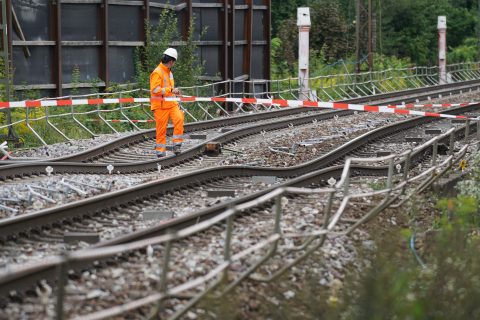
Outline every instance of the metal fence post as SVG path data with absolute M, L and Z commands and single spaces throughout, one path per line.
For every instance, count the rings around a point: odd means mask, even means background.
M 94 137 L 98 136 L 94 133 L 79 121 L 75 116 L 75 114 L 74 105 L 72 104 L 70 109 L 72 118 L 74 121 L 76 123 L 90 135 L 91 135 L 92 138 L 96 138 Z
M 161 271 L 161 276 L 158 288 L 161 295 L 157 302 L 154 312 L 150 319 L 160 319 L 159 315 L 162 309 L 162 302 L 165 297 L 166 297 L 167 293 L 167 277 L 169 269 L 170 258 L 171 250 L 171 245 L 172 239 L 170 239 L 166 242 L 165 249 L 165 255 L 163 263 L 163 267 Z
M 465 133 L 465 144 L 469 143 L 468 142 L 469 135 L 470 131 L 470 122 L 467 118 L 466 122 Z
M 233 215 L 232 215 L 227 218 L 226 231 L 225 239 L 224 254 L 224 260 L 229 262 L 230 264 L 231 256 L 231 241 L 232 237 L 233 221 Z M 222 280 L 223 281 L 227 281 L 228 279 L 228 268 L 226 268 L 223 273 Z
M 65 292 L 66 278 L 68 270 L 68 265 L 69 257 L 67 252 L 65 252 L 62 257 L 62 261 L 58 268 L 58 275 L 57 280 L 58 278 L 57 291 L 57 299 L 55 308 L 56 310 L 56 320 L 64 320 L 64 304 Z
M 450 134 L 449 145 L 449 156 L 452 156 L 454 151 L 455 143 L 454 138 L 455 138 L 454 136 L 455 134 L 453 130 Z
M 438 140 L 436 139 L 433 144 L 432 147 L 433 148 L 432 153 L 432 166 L 435 166 L 437 161 L 438 147 Z
M 344 184 L 344 197 L 346 197 L 348 195 L 349 191 L 350 175 L 350 165 L 347 169 L 347 173 L 346 178 Z
M 476 127 L 477 135 L 477 140 L 479 140 L 477 149 L 479 149 L 480 151 L 480 120 L 477 120 L 477 129 Z
M 330 218 L 331 210 L 333 202 L 333 199 L 335 191 L 331 191 L 328 196 L 327 205 L 325 206 L 324 213 L 325 218 L 324 221 L 324 230 L 328 226 Z
M 46 123 L 58 133 L 65 139 L 69 142 L 73 140 L 69 138 L 60 130 L 51 122 L 50 123 L 49 116 L 49 107 L 47 106 L 45 106 L 45 117 Z
M 48 146 L 48 145 L 42 138 L 33 128 L 30 124 L 29 119 L 29 107 L 25 108 L 26 115 L 25 120 L 26 125 L 32 132 L 41 142 L 44 146 Z
M 389 159 L 388 177 L 387 180 L 387 188 L 390 189 L 392 188 L 393 182 L 394 163 L 394 158 L 393 157 Z
M 101 120 L 103 122 L 116 134 L 120 133 L 109 123 L 108 122 L 105 118 L 102 117 L 100 110 L 100 104 L 97 103 L 96 105 L 97 113 L 98 116 Z M 98 94 L 96 95 L 97 99 L 100 99 L 100 95 Z
M 133 128 L 140 131 L 141 129 L 125 114 L 123 108 L 123 103 L 119 103 L 119 107 L 121 115 L 133 126 Z M 121 100 L 122 96 L 122 93 L 119 93 L 119 97 Z
M 477 135 L 477 139 L 480 140 L 480 120 L 477 120 L 477 126 L 476 131 Z
M 281 228 L 280 224 L 282 211 L 282 203 L 281 205 L 282 193 L 275 198 L 275 218 L 274 229 L 274 233 L 279 233 L 281 232 Z
M 408 174 L 410 166 L 411 153 L 411 149 L 406 155 L 405 158 L 404 169 L 404 173 L 403 177 L 404 181 L 407 181 L 408 179 Z

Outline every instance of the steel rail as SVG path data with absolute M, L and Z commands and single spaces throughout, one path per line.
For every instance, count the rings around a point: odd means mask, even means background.
M 76 216 L 87 216 L 96 212 L 117 206 L 133 204 L 145 198 L 154 197 L 164 192 L 200 183 L 202 179 L 213 180 L 230 175 L 242 176 L 263 175 L 292 176 L 309 169 L 314 170 L 319 162 L 314 160 L 302 166 L 297 166 L 293 169 L 275 169 L 248 167 L 242 166 L 223 167 L 216 169 L 205 169 L 192 174 L 187 174 L 162 181 L 156 181 L 131 188 L 114 192 L 69 204 L 57 208 L 44 210 L 36 213 L 6 220 L 0 223 L 0 234 L 9 235 L 19 232 L 28 232 L 28 228 L 32 229 L 41 227 L 48 223 L 58 222 L 59 219 L 67 219 Z M 338 180 L 341 176 L 343 171 L 343 165 L 338 165 L 307 173 L 283 183 L 241 198 L 235 199 L 200 211 L 191 215 L 177 218 L 160 225 L 102 242 L 91 247 L 96 248 L 125 243 L 164 234 L 168 231 L 178 230 L 210 218 L 224 211 L 231 206 L 250 201 L 263 195 L 279 187 L 301 187 L 326 184 L 328 179 L 333 177 Z M 34 266 L 16 268 L 15 272 L 0 275 L 0 297 L 11 291 L 29 287 L 37 281 L 42 279 L 55 280 L 57 266 L 63 261 L 60 257 L 54 257 Z M 388 172 L 388 166 L 371 167 L 356 165 L 351 167 L 351 176 L 386 176 Z M 380 128 L 348 143 L 348 147 L 342 146 L 331 152 L 323 158 L 342 153 L 348 149 L 352 150 L 358 148 L 358 142 L 366 139 L 373 135 L 373 141 L 380 135 L 386 134 L 385 128 Z M 427 156 L 432 152 L 431 146 L 416 150 L 411 156 L 411 162 Z M 80 269 L 89 265 L 89 261 L 73 262 L 69 267 L 73 269 Z M 457 128 L 454 134 L 460 138 L 465 132 L 465 128 Z M 398 130 L 399 124 L 389 125 L 390 132 Z M 410 128 L 412 120 L 406 120 L 402 124 L 409 122 Z M 29 226 L 26 230 L 25 221 L 29 221 Z M 404 169 L 404 160 L 399 162 Z
M 121 237 L 95 245 L 95 248 L 137 240 L 144 239 L 156 235 L 164 234 L 167 230 L 172 231 L 187 227 L 212 217 L 224 211 L 230 206 L 238 204 L 252 200 L 271 191 L 280 186 L 304 186 L 324 180 L 325 181 L 331 177 L 339 178 L 343 170 L 343 166 L 335 166 L 305 175 L 288 181 L 278 186 L 271 187 L 262 191 L 208 208 L 191 215 L 178 218 L 152 228 Z M 20 290 L 31 287 L 35 282 L 43 279 L 54 280 L 56 276 L 56 270 L 62 261 L 61 257 L 52 257 L 32 266 L 20 266 L 10 273 L 0 275 L 0 296 L 5 296 L 12 290 Z M 88 211 L 97 210 L 99 205 L 104 205 L 105 195 L 77 203 L 76 208 L 71 205 L 67 205 L 60 208 L 62 212 L 58 212 L 56 217 L 66 217 L 70 214 L 86 215 Z M 385 175 L 388 169 L 383 167 L 376 168 L 360 166 L 352 166 L 353 175 L 360 173 L 367 175 Z M 132 195 L 132 190 L 122 190 L 116 193 L 116 197 L 123 200 L 115 203 L 109 202 L 112 206 L 127 202 L 135 202 L 138 198 Z M 143 186 L 142 191 L 146 197 L 155 193 L 158 183 L 149 183 L 148 186 Z M 257 168 L 230 168 L 240 175 L 256 173 Z M 89 265 L 89 261 L 71 263 L 69 269 L 82 269 Z M 37 212 L 34 220 L 43 224 L 47 218 L 45 212 Z M 216 170 L 208 169 L 203 172 L 210 174 Z M 188 183 L 188 177 L 183 177 L 184 182 Z M 81 207 L 77 206 L 81 203 Z
M 409 119 L 370 131 L 358 137 L 320 157 L 302 164 L 286 168 L 273 168 L 246 166 L 224 166 L 204 169 L 161 180 L 153 181 L 136 186 L 108 193 L 57 207 L 41 210 L 33 213 L 0 220 L 0 237 L 5 237 L 34 228 L 38 228 L 63 219 L 86 215 L 90 212 L 104 210 L 131 202 L 135 202 L 139 199 L 157 195 L 170 191 L 179 189 L 217 179 L 245 176 L 272 176 L 288 178 L 297 177 L 330 166 L 343 159 L 346 155 L 367 144 L 388 135 L 405 130 L 426 122 L 434 121 L 434 118 L 421 117 Z M 411 161 L 415 161 L 426 153 L 422 150 L 411 155 Z M 480 105 L 473 105 L 447 111 L 452 113 L 461 110 L 478 108 Z M 460 137 L 465 133 L 465 128 L 457 128 L 455 135 Z M 471 133 L 477 130 L 476 124 L 469 124 Z
M 422 100 L 433 95 L 438 95 L 448 93 L 457 93 L 466 90 L 480 89 L 480 80 L 473 80 L 458 83 L 441 85 L 407 90 L 345 100 L 339 102 L 358 103 L 373 103 L 377 104 L 381 103 L 408 102 L 414 101 L 418 99 Z M 101 157 L 121 148 L 155 138 L 155 128 L 147 131 L 136 133 L 72 155 L 55 158 L 47 161 L 50 162 L 91 162 Z M 191 132 L 244 123 L 266 119 L 278 116 L 286 116 L 304 112 L 311 110 L 306 108 L 290 108 L 279 110 L 238 116 L 213 120 L 190 123 L 185 125 L 185 132 Z M 0 162 L 0 165 L 18 164 L 19 161 L 29 161 L 27 160 L 8 160 Z M 170 125 L 168 129 L 168 134 L 172 134 L 173 129 Z M 397 100 L 398 97 L 403 97 L 402 101 Z
M 70 155 L 55 158 L 47 160 L 49 162 L 91 162 L 120 148 L 125 147 L 155 138 L 155 129 L 134 133 L 134 134 L 119 138 L 96 147 Z M 234 117 L 188 123 L 184 125 L 185 133 L 217 128 L 232 125 L 237 125 L 262 120 L 278 117 L 284 117 L 310 111 L 305 108 L 289 108 L 279 110 L 262 112 L 251 114 L 239 115 Z M 20 162 L 29 162 L 46 161 L 44 160 L 9 160 L 0 162 L 1 165 L 17 164 Z M 173 133 L 173 128 L 170 124 L 166 130 L 169 135 Z
M 197 224 L 224 212 L 231 207 L 254 200 L 267 194 L 278 188 L 295 187 L 300 187 L 326 185 L 328 179 L 333 177 L 339 180 L 344 170 L 343 164 L 311 172 L 283 183 L 241 198 L 234 199 L 230 201 L 217 205 L 213 207 L 204 209 L 194 214 L 174 219 L 162 224 L 113 239 L 92 246 L 89 248 L 99 248 L 128 243 L 166 234 L 172 232 Z M 20 266 L 13 272 L 0 275 L 0 296 L 5 296 L 12 290 L 21 290 L 25 288 L 29 288 L 37 282 L 44 279 L 52 281 L 56 279 L 58 268 L 63 262 L 62 257 L 53 257 L 42 261 L 38 264 L 33 266 Z M 388 175 L 389 168 L 387 165 L 374 167 L 358 165 L 352 165 L 351 170 L 351 176 L 384 176 Z M 89 266 L 93 262 L 99 259 L 92 259 L 85 260 L 77 260 L 69 262 L 69 269 L 81 270 Z M 416 151 L 411 157 L 426 156 L 425 149 L 430 149 L 426 147 Z M 233 168 L 241 170 L 246 168 Z M 136 202 L 133 198 L 129 201 Z M 405 160 L 398 162 L 403 164 Z M 240 175 L 246 172 L 239 172 Z M 149 187 L 155 183 L 150 183 Z M 264 203 L 265 206 L 270 203 Z
M 94 163 L 59 162 L 53 161 L 35 161 L 26 163 L 18 163 L 0 166 L 0 181 L 17 177 L 45 174 L 45 168 L 48 166 L 54 168 L 54 173 L 85 174 L 103 174 L 107 173 L 106 164 Z M 267 124 L 249 126 L 228 132 L 220 136 L 210 140 L 224 143 L 266 130 L 273 130 L 282 128 L 287 123 L 293 123 L 294 125 L 303 124 L 314 119 L 323 120 L 330 118 L 334 115 L 347 115 L 353 113 L 353 111 L 345 111 L 334 111 L 301 117 L 294 119 L 281 120 Z M 148 161 L 119 164 L 115 164 L 115 171 L 123 174 L 138 173 L 155 170 L 159 164 L 164 168 L 172 167 L 200 156 L 203 152 L 206 143 L 188 149 L 179 155 Z M 85 151 L 91 156 L 112 152 L 112 146 L 115 144 L 117 149 L 126 142 L 130 137 L 126 137 L 91 150 Z M 253 115 L 268 118 L 274 115 L 285 114 L 288 109 L 278 111 L 261 113 Z M 206 122 L 191 124 L 197 125 L 196 130 L 204 129 L 208 127 L 211 128 L 212 123 Z M 305 112 L 313 108 L 294 108 L 294 112 Z M 213 126 L 220 126 L 223 120 L 233 120 L 233 118 L 228 119 L 215 120 Z M 142 141 L 149 138 L 144 135 L 140 136 L 136 134 L 135 139 Z M 461 109 L 451 109 L 454 110 L 464 111 L 468 111 L 466 106 Z M 242 116 L 243 118 L 252 120 L 250 116 Z M 452 111 L 445 111 L 447 114 Z M 129 140 L 131 144 L 134 140 Z
M 17 221 L 13 224 L 9 225 L 0 224 L 0 234 L 6 236 L 28 231 L 62 219 L 68 219 L 74 216 L 84 216 L 100 210 L 105 210 L 111 207 L 137 202 L 139 193 L 143 198 L 154 196 L 173 189 L 200 183 L 202 179 L 209 180 L 232 176 L 272 175 L 286 177 L 299 176 L 280 185 L 281 186 L 306 186 L 314 184 L 324 183 L 331 177 L 340 178 L 344 166 L 336 166 L 322 169 L 318 169 L 341 159 L 347 154 L 371 141 L 378 139 L 386 135 L 410 128 L 419 124 L 433 121 L 438 119 L 416 118 L 371 131 L 332 151 L 320 158 L 289 169 L 277 168 L 260 168 L 241 166 L 207 169 L 162 181 L 155 181 L 132 188 L 118 191 L 52 209 L 45 210 L 29 215 L 19 216 Z M 99 247 L 143 239 L 164 233 L 168 230 L 180 229 L 216 215 L 230 206 L 248 201 L 267 193 L 280 186 L 275 186 L 268 189 L 203 210 L 192 215 L 175 219 L 156 227 L 140 231 L 97 244 L 92 247 Z M 17 290 L 31 286 L 36 281 L 42 279 L 54 279 L 56 269 L 62 258 L 54 257 L 40 264 L 29 267 L 20 267 L 13 273 L 0 276 L 0 295 L 5 295 L 11 290 Z M 388 167 L 367 167 L 352 165 L 351 176 L 366 175 L 387 175 Z M 429 154 L 431 150 L 418 150 L 411 159 L 418 159 Z M 74 269 L 80 269 L 90 264 L 86 261 L 69 266 Z M 455 131 L 455 136 L 460 137 L 465 133 L 464 128 L 460 128 Z M 479 107 L 478 106 L 462 107 L 460 111 L 468 111 Z M 476 130 L 476 126 L 470 124 L 471 133 Z M 34 218 L 25 226 L 24 222 L 29 220 L 29 216 Z M 9 224 L 18 218 L 11 218 Z M 461 112 L 457 109 L 448 112 Z
M 177 155 L 148 161 L 114 164 L 114 172 L 124 174 L 139 173 L 147 171 L 156 170 L 159 164 L 164 168 L 168 168 L 191 160 L 203 154 L 207 143 L 214 141 L 221 143 L 225 143 L 264 131 L 276 130 L 288 127 L 290 125 L 300 125 L 308 123 L 314 120 L 325 120 L 333 118 L 336 114 L 342 116 L 352 114 L 354 111 L 339 111 L 341 112 L 331 111 L 323 113 L 312 114 L 292 119 L 283 119 L 260 125 L 253 125 L 233 130 L 211 139 L 207 140 L 203 143 L 192 147 Z M 0 166 L 0 180 L 4 180 L 11 178 L 42 174 L 45 174 L 45 169 L 48 165 L 53 168 L 55 173 L 84 174 L 108 174 L 107 168 L 108 163 L 87 163 L 65 162 L 35 161 L 36 162 L 23 163 L 11 165 Z

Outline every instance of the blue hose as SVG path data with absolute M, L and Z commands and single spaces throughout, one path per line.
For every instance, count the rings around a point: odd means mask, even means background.
M 422 268 L 426 268 L 427 267 L 420 257 L 417 253 L 415 247 L 415 234 L 414 232 L 410 238 L 410 248 L 413 254 L 417 261 L 421 266 Z

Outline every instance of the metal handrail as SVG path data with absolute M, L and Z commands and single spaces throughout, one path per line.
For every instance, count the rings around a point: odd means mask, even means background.
M 381 93 L 388 93 L 409 88 L 416 88 L 438 84 L 438 67 L 389 68 L 381 71 L 354 73 L 345 72 L 333 75 L 321 75 L 309 78 L 313 99 L 333 101 L 372 96 Z M 298 100 L 300 90 L 297 77 L 269 80 L 256 79 L 244 80 L 228 80 L 200 85 L 179 88 L 187 94 L 197 95 L 202 94 L 221 97 L 274 97 Z M 23 124 L 42 144 L 47 145 L 46 140 L 31 126 L 31 122 L 43 120 L 67 141 L 72 140 L 59 127 L 50 123 L 49 119 L 69 116 L 74 124 L 93 137 L 97 134 L 84 124 L 82 119 L 75 117 L 88 115 L 90 111 L 80 111 L 72 106 L 69 113 L 54 114 L 50 109 L 46 110 L 45 114 L 33 119 L 26 109 L 24 114 L 17 114 L 21 119 L 15 120 L 10 124 L 0 124 L 0 130 L 6 130 Z M 234 113 L 256 112 L 273 108 L 278 106 L 258 106 L 235 104 L 222 104 L 217 102 L 205 103 L 194 102 L 187 108 L 181 106 L 183 111 L 188 115 L 187 121 L 197 121 L 219 117 L 228 116 Z M 137 130 L 144 128 L 152 128 L 152 124 L 146 122 L 141 124 L 132 121 L 132 116 L 125 111 L 136 108 L 143 109 L 141 114 L 151 119 L 143 108 L 144 104 L 132 105 L 127 105 L 111 108 L 103 108 L 97 104 L 94 116 L 98 117 L 98 123 L 107 126 L 110 131 L 118 132 L 127 129 L 127 125 L 116 124 L 112 126 L 103 115 L 110 113 L 127 120 L 127 124 Z M 464 81 L 464 79 L 480 79 L 480 63 L 460 63 L 447 66 L 447 71 L 451 74 L 454 81 Z M 70 98 L 90 98 L 140 95 L 148 95 L 149 91 L 142 88 L 109 93 L 97 93 L 51 98 L 43 98 L 38 100 L 52 100 Z M 219 114 L 212 112 L 212 108 L 222 111 Z M 242 90 L 234 91 L 236 85 L 241 86 Z M 251 92 L 245 92 L 243 88 L 251 88 Z M 225 87 L 230 89 L 225 93 Z

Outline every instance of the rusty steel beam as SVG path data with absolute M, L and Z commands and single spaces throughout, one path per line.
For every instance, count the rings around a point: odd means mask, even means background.
M 245 15 L 244 28 L 246 40 L 246 44 L 244 48 L 243 74 L 247 74 L 249 76 L 249 80 L 253 79 L 251 74 L 252 66 L 252 44 L 253 36 L 252 38 L 253 22 L 253 0 L 248 0 L 246 1 L 248 8 Z M 250 92 L 250 86 L 246 83 L 244 88 L 245 92 Z
M 143 44 L 141 45 L 146 46 L 147 44 L 147 31 L 146 29 L 149 24 L 150 20 L 150 0 L 144 0 L 143 3 L 142 10 L 143 8 L 143 18 L 141 22 L 141 31 L 142 29 L 141 35 L 141 39 L 140 39 Z M 122 43 L 127 43 L 125 42 L 119 42 Z
M 265 22 L 264 31 L 264 37 L 267 42 L 267 44 L 264 53 L 264 79 L 271 79 L 271 54 L 270 56 L 271 50 L 271 7 L 272 5 L 271 0 L 264 0 L 264 5 L 266 5 L 267 6 Z M 268 91 L 269 90 L 268 86 L 269 86 L 267 82 L 267 86 L 266 90 Z
M 150 1 L 148 0 L 143 0 L 142 11 L 142 19 L 140 19 L 139 24 L 140 30 L 142 30 L 140 34 L 141 39 L 140 39 L 145 45 L 146 41 L 146 33 L 147 35 L 146 28 L 146 22 L 151 20 L 150 19 Z
M 193 17 L 193 9 L 192 0 L 186 0 L 186 4 L 187 4 L 185 9 L 186 9 L 183 14 L 184 14 L 184 22 L 182 30 L 182 37 L 185 42 L 188 38 L 188 35 L 189 31 L 190 23 Z
M 221 65 L 222 79 L 227 81 L 228 77 L 228 38 L 229 40 L 228 31 L 228 19 L 229 13 L 228 15 L 229 0 L 223 0 L 223 13 L 221 10 L 221 16 L 222 38 L 222 52 Z
M 142 36 L 143 34 L 143 38 L 144 42 L 146 38 L 145 26 L 147 21 L 150 21 L 150 0 L 144 0 L 143 11 L 144 9 L 144 18 L 142 22 L 143 24 L 143 31 Z
M 229 48 L 228 61 L 229 65 L 228 69 L 229 73 L 229 78 L 234 80 L 235 76 L 235 67 L 234 69 L 235 63 L 234 65 L 235 59 L 234 61 L 235 55 L 235 0 L 229 0 L 230 5 L 228 26 L 229 26 L 228 30 L 229 38 Z
M 101 3 L 100 18 L 101 38 L 103 42 L 101 51 L 101 55 L 100 59 L 101 63 L 99 67 L 100 68 L 99 72 L 100 72 L 101 79 L 105 82 L 105 90 L 109 85 L 109 22 L 108 18 L 109 10 L 109 5 L 108 0 L 103 0 L 102 5 Z
M 12 40 L 12 34 L 11 30 L 12 24 L 12 19 L 13 8 L 10 0 L 5 0 L 0 8 L 1 10 L 1 21 L 2 27 L 6 28 L 5 30 L 1 30 L 2 38 L 1 44 L 2 56 L 4 64 L 3 68 L 4 76 L 5 77 L 0 81 L 4 83 L 5 89 L 5 98 L 7 101 L 11 100 L 13 88 L 13 63 Z M 7 122 L 10 126 L 8 128 L 8 132 L 6 136 L 2 136 L 2 138 L 6 138 L 7 141 L 19 142 L 18 138 L 15 133 L 12 124 L 11 109 L 2 110 L 5 114 Z
M 12 69 L 13 71 L 13 49 L 12 42 L 13 44 L 12 37 L 12 31 L 11 33 L 12 27 L 12 1 L 10 0 L 6 0 L 6 6 L 7 22 L 8 38 L 7 36 L 8 46 L 8 52 L 10 68 L 10 73 Z M 13 73 L 12 75 L 12 80 L 13 78 Z
M 53 59 L 53 74 L 52 72 L 53 81 L 56 85 L 56 92 L 57 96 L 62 96 L 63 92 L 62 87 L 62 54 L 61 31 L 61 1 L 57 0 L 52 2 L 51 7 L 52 14 L 53 19 L 51 19 L 53 36 L 53 40 L 55 41 L 55 45 Z

